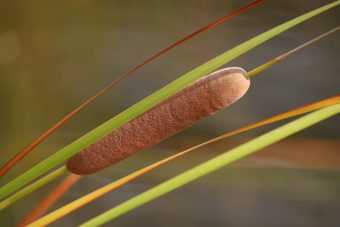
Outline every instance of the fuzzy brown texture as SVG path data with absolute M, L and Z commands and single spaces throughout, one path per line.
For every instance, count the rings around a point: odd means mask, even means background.
M 245 72 L 242 68 L 234 67 L 222 69 L 212 73 L 200 79 L 152 108 L 99 140 L 67 160 L 67 168 L 73 173 L 81 175 L 91 174 L 103 169 L 130 156 L 151 146 L 156 144 L 211 115 L 217 111 L 232 104 L 244 95 L 249 87 L 250 81 L 244 77 Z

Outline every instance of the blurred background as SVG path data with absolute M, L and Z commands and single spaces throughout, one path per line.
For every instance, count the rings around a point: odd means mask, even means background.
M 250 2 L 250 0 L 186 0 L 158 1 L 58 0 L 42 1 L 0 0 L 0 135 L 1 165 L 45 130 L 118 76 L 170 44 L 206 24 Z M 108 226 L 308 226 L 340 226 L 340 126 L 339 116 L 335 116 L 245 159 L 141 207 L 111 222 Z M 229 109 L 222 111 L 210 118 L 149 149 L 97 174 L 85 177 L 55 205 L 54 209 L 146 165 L 186 148 L 245 125 L 311 102 L 339 94 L 339 33 L 335 33 L 253 78 L 251 88 L 247 95 Z M 181 75 L 223 52 L 271 28 L 306 12 L 331 2 L 327 0 L 276 0 L 266 2 L 196 37 L 159 58 L 116 86 L 78 114 L 55 133 L 0 181 L 2 185 L 72 141 Z M 75 226 L 137 194 L 235 146 L 283 124 L 283 122 L 254 130 L 208 146 L 154 171 L 72 213 L 50 226 Z M 226 66 L 239 66 L 249 70 L 337 26 L 339 21 L 339 9 L 333 9 L 289 30 L 231 62 Z M 58 183 L 54 182 L 0 213 L 1 226 L 13 226 Z

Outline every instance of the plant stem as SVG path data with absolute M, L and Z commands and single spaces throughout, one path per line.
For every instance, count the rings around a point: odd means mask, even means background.
M 78 182 L 81 177 L 82 176 L 72 174 L 68 174 L 68 176 L 55 187 L 44 199 L 40 201 L 38 205 L 27 215 L 17 224 L 17 227 L 24 227 L 35 220 L 43 214 L 57 202 L 64 194 L 66 192 L 77 182 Z
M 67 171 L 66 167 L 64 166 L 54 171 L 38 180 L 27 186 L 21 190 L 17 192 L 11 196 L 0 202 L 0 211 L 4 209 L 12 204 L 18 200 L 22 198 L 36 190 L 45 185 L 51 181 L 66 173 Z
M 248 79 L 261 72 L 278 63 L 284 60 L 290 56 L 291 55 L 297 52 L 314 43 L 331 34 L 340 29 L 340 26 L 337 26 L 337 27 L 305 43 L 273 59 L 261 65 L 247 73 L 245 76 Z

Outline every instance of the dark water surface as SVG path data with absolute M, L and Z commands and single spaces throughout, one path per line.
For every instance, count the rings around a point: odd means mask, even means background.
M 102 0 L 68 1 L 10 1 L 0 0 L 0 136 L 1 164 L 42 132 L 117 76 L 127 71 L 161 49 L 202 26 L 249 2 L 232 0 L 140 1 L 106 1 Z M 276 168 L 273 163 L 272 167 L 255 166 L 226 168 L 144 206 L 112 222 L 107 226 L 309 226 L 340 226 L 340 171 L 332 169 L 320 170 L 312 168 Z M 221 112 L 158 146 L 98 174 L 85 178 L 54 207 L 58 207 L 107 183 L 174 152 L 244 125 L 296 107 L 339 94 L 339 32 L 294 55 L 280 64 L 253 78 L 251 88 L 247 95 L 230 109 Z M 3 184 L 62 147 L 164 85 L 206 61 L 256 35 L 297 16 L 333 1 L 303 0 L 271 0 L 189 41 L 150 64 L 102 96 L 54 134 L 11 172 L 1 180 Z M 294 28 L 269 41 L 230 63 L 226 66 L 240 66 L 249 70 L 338 25 L 339 19 L 338 9 L 333 9 Z M 59 221 L 51 226 L 74 226 L 151 187 L 203 161 L 200 157 L 192 155 L 186 159 L 164 167 L 102 198 Z M 50 185 L 17 203 L 0 214 L 2 226 L 14 226 L 55 184 Z M 334 117 L 295 135 L 299 137 L 339 140 L 340 130 L 340 117 Z M 246 134 L 251 138 L 269 130 L 269 126 Z M 313 158 L 306 149 L 306 159 Z

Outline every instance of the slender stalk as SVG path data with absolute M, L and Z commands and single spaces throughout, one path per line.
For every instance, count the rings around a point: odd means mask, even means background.
M 250 78 L 259 73 L 280 62 L 284 60 L 293 54 L 316 42 L 337 31 L 340 29 L 340 26 L 337 26 L 337 27 L 327 32 L 326 32 L 319 36 L 307 42 L 306 42 L 299 46 L 267 62 L 252 70 L 245 75 L 248 78 Z
M 252 154 L 261 149 L 287 137 L 336 114 L 340 113 L 340 103 L 314 112 L 269 132 L 220 155 L 179 175 L 144 192 L 96 217 L 91 219 L 80 226 L 83 227 L 88 227 L 99 226 L 132 210 L 144 204 L 162 196 L 191 182 L 198 179 L 223 167 L 240 159 Z M 41 226 L 37 221 L 29 226 L 31 227 L 36 226 Z
M 135 67 L 126 73 L 121 75 L 115 79 L 109 84 L 97 93 L 67 115 L 42 134 L 32 142 L 16 154 L 13 158 L 3 165 L 0 169 L 0 177 L 2 176 L 12 168 L 23 158 L 37 146 L 56 130 L 60 127 L 70 119 L 76 114 L 102 94 L 107 91 L 119 82 L 132 74 L 150 62 L 167 52 L 175 47 L 201 33 L 206 31 L 231 18 L 235 16 L 240 14 L 246 10 L 251 8 L 266 0 L 256 0 L 242 7 L 203 27 L 185 37 L 166 48 L 162 50 L 145 61 Z
M 237 134 L 243 132 L 262 126 L 285 119 L 312 111 L 318 109 L 332 105 L 340 103 L 340 95 L 333 97 L 329 98 L 297 108 L 266 119 L 230 132 L 192 147 L 145 167 L 126 176 L 94 191 L 64 206 L 50 213 L 38 220 L 39 224 L 44 226 L 50 224 L 75 210 L 108 193 L 124 185 L 140 176 L 141 176 L 160 166 L 175 160 L 182 156 L 191 152 L 199 148 L 217 141 Z
M 67 171 L 66 167 L 64 166 L 60 168 L 47 175 L 31 184 L 28 186 L 17 192 L 11 196 L 0 202 L 0 211 L 4 209 L 12 204 L 18 200 L 24 197 L 34 191 L 45 185 L 51 181 L 66 173 Z
M 340 4 L 340 0 L 334 2 L 309 12 L 303 15 L 291 20 L 257 36 L 222 54 L 189 72 L 132 106 L 83 136 L 66 146 L 13 180 L 1 188 L 0 189 L 0 199 L 3 198 L 24 185 L 52 168 L 83 149 L 114 130 L 146 111 L 175 93 L 181 90 L 194 81 L 211 72 L 264 42 L 297 25 Z
M 23 218 L 17 226 L 20 227 L 24 227 L 35 220 L 43 214 L 57 202 L 64 194 L 66 192 L 82 177 L 80 175 L 68 174 L 68 176 L 54 188 L 51 192 L 46 198 L 39 202 L 39 203 L 27 216 Z

